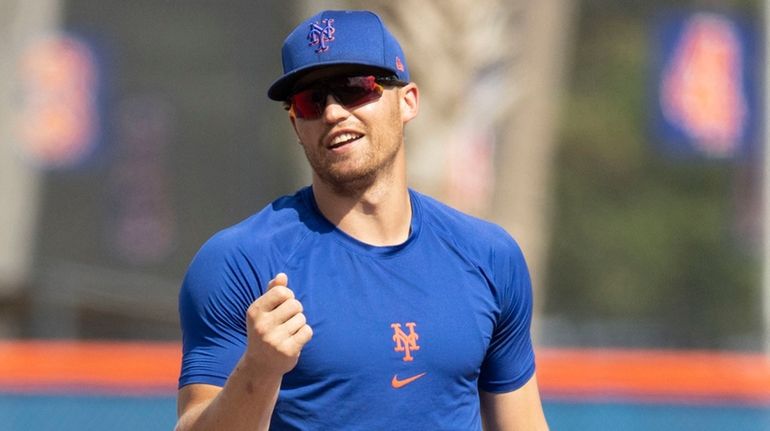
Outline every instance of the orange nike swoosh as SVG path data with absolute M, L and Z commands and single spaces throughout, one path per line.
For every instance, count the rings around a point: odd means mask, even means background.
M 393 388 L 398 389 L 403 387 L 422 377 L 428 373 L 424 372 L 414 376 L 399 380 L 395 374 L 391 380 L 391 384 Z

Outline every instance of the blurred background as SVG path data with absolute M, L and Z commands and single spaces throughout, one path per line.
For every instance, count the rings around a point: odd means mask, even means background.
M 547 416 L 553 429 L 770 429 L 770 381 L 765 224 L 766 180 L 764 102 L 766 2 L 755 0 L 616 0 L 210 1 L 0 0 L 0 256 L 0 375 L 0 413 L 1 429 L 102 429 L 170 429 L 173 425 L 179 332 L 176 298 L 187 265 L 206 238 L 309 182 L 309 170 L 281 106 L 266 99 L 266 89 L 280 73 L 280 43 L 296 24 L 322 8 L 366 8 L 378 12 L 403 44 L 413 79 L 421 87 L 421 116 L 406 127 L 411 186 L 467 212 L 500 223 L 521 243 L 532 273 L 536 302 L 534 329 Z M 93 355 L 93 346 L 124 358 L 138 351 L 165 361 L 172 370 L 141 387 L 72 380 L 72 368 L 30 384 L 65 355 L 76 364 Z M 674 376 L 697 365 L 716 372 L 677 385 L 682 391 L 638 389 L 664 377 L 649 371 L 669 363 Z M 642 372 L 619 369 L 617 380 L 603 371 L 637 361 Z M 724 392 L 725 380 L 745 389 Z

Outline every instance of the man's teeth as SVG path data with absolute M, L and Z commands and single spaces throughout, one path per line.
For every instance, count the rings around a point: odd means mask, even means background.
M 352 141 L 361 137 L 362 135 L 351 133 L 344 133 L 334 138 L 331 143 L 331 146 L 337 146 Z

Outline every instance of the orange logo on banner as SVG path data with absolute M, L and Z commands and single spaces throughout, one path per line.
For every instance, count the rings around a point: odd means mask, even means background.
M 405 324 L 409 331 L 408 334 L 403 331 L 400 324 L 394 323 L 390 325 L 394 330 L 394 334 L 392 338 L 396 345 L 394 349 L 397 352 L 405 352 L 403 360 L 408 362 L 409 361 L 414 361 L 411 352 L 421 349 L 417 343 L 419 337 L 414 329 L 416 325 L 414 322 L 409 322 Z
M 85 159 L 97 143 L 99 132 L 99 65 L 91 47 L 77 38 L 63 34 L 41 39 L 26 47 L 20 62 L 20 75 L 21 105 L 18 109 L 18 138 L 26 155 L 43 166 L 58 167 L 73 166 Z
M 706 152 L 718 156 L 729 156 L 735 151 L 747 120 L 748 108 L 742 89 L 742 59 L 743 53 L 737 28 L 727 19 L 711 14 L 696 14 L 687 24 L 674 57 L 664 73 L 661 91 L 661 102 L 664 115 L 670 121 L 681 126 Z

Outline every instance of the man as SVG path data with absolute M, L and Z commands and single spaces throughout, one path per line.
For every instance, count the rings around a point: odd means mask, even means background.
M 500 227 L 459 213 L 407 187 L 403 128 L 418 112 L 419 88 L 410 81 L 406 60 L 398 43 L 375 14 L 363 11 L 324 11 L 302 23 L 287 37 L 282 50 L 284 74 L 268 89 L 269 98 L 286 103 L 291 123 L 313 171 L 312 186 L 277 200 L 252 217 L 216 235 L 204 245 L 189 268 L 179 297 L 184 346 L 179 398 L 179 430 L 388 430 L 393 429 L 444 430 L 491 430 L 547 430 L 538 393 L 530 335 L 531 291 L 527 268 L 518 246 Z

